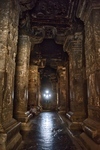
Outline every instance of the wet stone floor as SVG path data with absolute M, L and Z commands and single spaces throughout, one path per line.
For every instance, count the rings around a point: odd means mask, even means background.
M 68 134 L 64 124 L 62 120 L 56 112 L 42 112 L 31 121 L 33 122 L 32 129 L 23 133 L 23 140 L 24 142 L 22 150 L 77 150 L 77 149 L 70 138 Z

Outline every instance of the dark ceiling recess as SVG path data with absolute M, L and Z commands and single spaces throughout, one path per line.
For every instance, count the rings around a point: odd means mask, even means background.
M 53 82 L 57 82 L 57 70 L 53 68 L 48 65 L 47 64 L 44 68 L 43 70 L 42 68 L 42 71 L 40 75 L 41 75 L 41 85 L 42 89 L 40 90 L 49 89 L 54 90 L 52 89 L 53 85 Z
M 43 59 L 43 60 L 45 59 L 46 60 L 45 64 L 47 64 L 53 67 L 52 64 L 53 61 L 63 63 L 68 61 L 68 55 L 67 53 L 63 51 L 63 46 L 59 44 L 56 44 L 54 40 L 52 39 L 45 39 L 42 43 L 38 44 L 37 43 L 34 47 L 34 49 L 31 53 L 31 57 L 30 61 L 31 59 L 31 64 L 35 64 L 39 59 Z
M 21 8 L 20 23 L 19 27 L 20 29 L 20 33 L 28 34 L 32 39 L 34 46 L 35 40 L 39 43 L 39 38 L 41 39 L 42 37 L 43 42 L 39 44 L 36 44 L 31 52 L 30 59 L 30 65 L 38 65 L 41 77 L 41 79 L 42 83 L 46 81 L 46 83 L 50 84 L 52 80 L 56 81 L 57 79 L 57 70 L 58 66 L 64 66 L 65 68 L 67 61 L 68 63 L 68 55 L 67 53 L 63 51 L 63 44 L 65 40 L 68 33 L 72 33 L 80 26 L 77 26 L 76 11 L 78 3 L 79 0 L 19 0 Z M 60 44 L 56 44 L 56 42 L 58 43 Z
M 64 54 L 63 50 L 63 46 L 61 45 L 56 44 L 54 40 L 45 39 L 40 45 L 40 49 L 42 57 L 45 58 L 49 59 L 54 58 L 63 59 L 64 55 L 62 54 Z
M 37 65 L 39 66 L 39 70 L 41 79 L 41 83 L 42 87 L 49 87 L 51 88 L 53 82 L 57 82 L 57 67 L 60 66 L 66 66 L 66 64 L 68 61 L 68 55 L 67 53 L 63 51 L 63 46 L 59 44 L 56 44 L 54 40 L 52 39 L 44 39 L 44 41 L 42 43 L 38 44 L 35 45 L 33 50 L 31 52 L 31 56 L 30 54 L 31 58 L 30 60 L 31 65 L 34 64 L 32 65 Z M 41 67 L 41 62 L 45 62 L 44 63 Z

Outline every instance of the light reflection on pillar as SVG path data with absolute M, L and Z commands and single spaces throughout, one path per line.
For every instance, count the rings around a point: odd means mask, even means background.
M 51 144 L 48 146 L 52 147 L 53 137 L 52 133 L 53 135 L 52 131 L 53 127 L 53 121 L 52 116 L 47 113 L 45 113 L 41 121 L 40 127 L 42 140 L 43 140 L 44 144 Z

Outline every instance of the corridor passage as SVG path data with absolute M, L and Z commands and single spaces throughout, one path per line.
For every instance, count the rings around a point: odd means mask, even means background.
M 23 140 L 24 142 L 22 150 L 78 150 L 73 143 L 68 134 L 64 124 L 62 120 L 59 115 L 55 112 L 43 112 L 41 113 L 33 119 L 33 125 L 31 130 L 29 131 L 25 131 L 24 133 Z

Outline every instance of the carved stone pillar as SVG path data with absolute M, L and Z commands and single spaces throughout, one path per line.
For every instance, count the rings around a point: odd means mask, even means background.
M 86 115 L 84 104 L 84 88 L 83 69 L 83 50 L 82 45 L 83 47 L 82 41 L 83 43 L 83 37 L 81 32 L 76 32 L 75 35 L 67 37 L 64 47 L 65 51 L 66 49 L 69 55 L 69 81 L 70 99 L 70 110 L 66 115 L 69 120 L 69 128 L 72 129 L 80 129 L 81 127 L 82 121 L 85 119 Z
M 15 68 L 15 59 L 17 47 L 18 29 L 19 10 L 19 6 L 17 2 L 16 1 L 4 0 L 5 1 L 0 1 L 0 150 L 17 149 L 20 144 L 22 140 L 22 138 L 20 134 L 20 122 L 18 123 L 13 117 L 13 110 L 14 92 L 14 86 Z
M 52 91 L 51 95 L 52 93 L 52 97 L 51 106 L 52 110 L 56 110 L 57 108 L 57 81 L 55 79 L 51 79 L 52 87 Z
M 28 104 L 30 108 L 31 105 L 38 106 L 38 97 L 37 99 L 38 93 L 38 66 L 34 65 L 30 65 L 29 72 L 29 97 Z
M 29 36 L 25 35 L 20 35 L 19 37 L 18 46 L 17 59 L 15 60 L 17 60 L 16 64 L 17 62 L 16 69 L 16 78 L 15 85 L 16 89 L 15 100 L 14 105 L 15 103 L 14 114 L 14 115 L 17 120 L 22 122 L 22 128 L 24 124 L 26 124 L 29 118 L 29 114 L 27 113 L 25 112 L 27 112 L 28 98 L 28 83 L 29 67 L 29 63 L 30 47 L 30 40 Z
M 80 1 L 78 8 L 77 15 L 80 19 L 84 21 L 85 27 L 85 47 L 86 65 L 86 73 L 87 81 L 88 89 L 87 87 L 88 99 L 88 117 L 83 123 L 83 128 L 84 132 L 81 136 L 84 140 L 90 146 L 92 150 L 97 149 L 99 150 L 100 148 L 100 2 L 97 0 L 90 0 L 89 2 L 87 1 Z
M 67 93 L 66 95 L 67 89 L 67 80 L 69 80 L 65 77 L 67 77 L 66 74 L 66 67 L 60 66 L 58 68 L 59 80 L 58 78 L 59 82 L 59 111 L 62 112 L 66 112 L 66 106 L 68 98 L 67 100 Z

